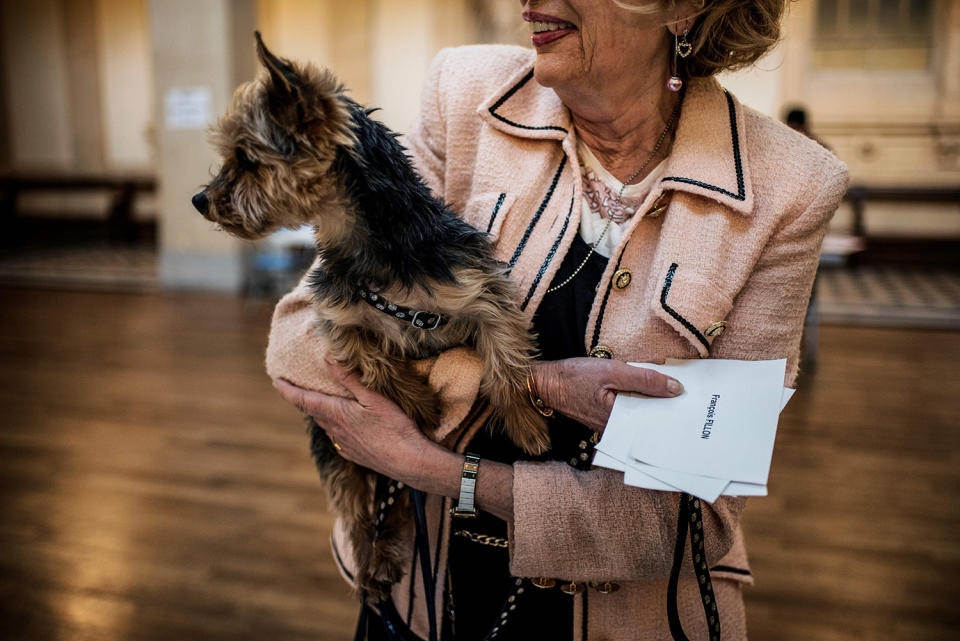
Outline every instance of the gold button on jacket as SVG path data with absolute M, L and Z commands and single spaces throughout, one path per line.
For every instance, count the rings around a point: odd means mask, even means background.
M 606 346 L 602 345 L 598 345 L 589 351 L 589 356 L 597 358 L 612 359 L 614 356 L 612 349 Z
M 545 577 L 531 578 L 531 584 L 538 588 L 545 589 L 553 588 L 556 584 L 556 581 L 554 579 Z
M 645 213 L 645 217 L 651 218 L 655 218 L 659 216 L 667 209 L 668 203 L 668 197 L 666 192 L 662 192 L 656 199 L 649 210 Z
M 592 588 L 597 592 L 601 594 L 609 594 L 618 590 L 620 586 L 616 583 L 607 581 L 608 582 L 590 582 L 589 585 Z
M 728 324 L 726 321 L 719 321 L 711 324 L 704 332 L 705 335 L 711 337 L 718 337 L 723 334 Z
M 574 595 L 579 593 L 584 590 L 584 584 L 575 582 L 571 582 L 569 583 L 565 583 L 560 586 L 561 591 L 569 595 Z
M 613 274 L 613 285 L 616 290 L 623 290 L 632 282 L 632 272 L 628 269 L 620 269 Z

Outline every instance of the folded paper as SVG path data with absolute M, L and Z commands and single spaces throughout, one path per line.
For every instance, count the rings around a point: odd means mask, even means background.
M 779 414 L 793 394 L 793 390 L 783 387 L 786 359 L 767 361 L 741 361 L 714 359 L 681 361 L 672 359 L 663 364 L 630 364 L 650 368 L 678 379 L 684 384 L 684 392 L 675 398 L 654 398 L 623 394 L 618 395 L 594 459 L 594 465 L 624 471 L 624 483 L 650 489 L 687 492 L 711 503 L 721 495 L 744 496 L 765 496 Z

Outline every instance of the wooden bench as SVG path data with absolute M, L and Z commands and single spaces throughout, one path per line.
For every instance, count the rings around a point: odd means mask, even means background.
M 0 174 L 0 216 L 7 223 L 14 223 L 19 219 L 18 200 L 20 195 L 29 192 L 55 192 L 60 193 L 83 192 L 100 192 L 110 194 L 110 203 L 106 212 L 97 212 L 96 220 L 106 225 L 111 239 L 128 241 L 136 238 L 136 228 L 133 217 L 135 199 L 142 194 L 152 194 L 157 190 L 154 176 L 141 174 L 88 174 L 11 172 Z
M 821 252 L 821 266 L 856 266 L 860 256 L 878 244 L 878 239 L 869 235 L 865 219 L 867 202 L 933 203 L 960 205 L 960 188 L 949 187 L 872 186 L 854 183 L 848 189 L 843 199 L 851 204 L 852 222 L 850 234 L 827 234 Z M 815 370 L 818 346 L 819 322 L 819 307 L 816 293 L 818 285 L 815 281 L 805 322 L 804 364 L 807 369 Z M 942 240 L 911 239 L 907 242 L 917 245 L 926 242 L 942 243 Z
M 851 233 L 855 236 L 863 238 L 868 238 L 865 222 L 867 201 L 883 202 L 924 203 L 960 204 L 960 187 L 916 187 L 852 185 L 847 191 L 844 200 L 850 202 L 852 208 L 853 218 Z

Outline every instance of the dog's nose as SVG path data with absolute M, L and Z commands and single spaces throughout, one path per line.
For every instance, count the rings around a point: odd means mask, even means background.
M 204 191 L 195 194 L 192 198 L 192 203 L 199 213 L 206 215 L 209 207 L 209 201 Z

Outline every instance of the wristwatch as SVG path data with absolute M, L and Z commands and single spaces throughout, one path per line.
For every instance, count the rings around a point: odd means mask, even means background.
M 478 513 L 475 503 L 475 495 L 476 481 L 480 462 L 480 458 L 472 454 L 467 453 L 463 464 L 459 496 L 456 506 L 451 509 L 451 514 L 456 517 L 462 517 L 469 518 L 476 517 Z

